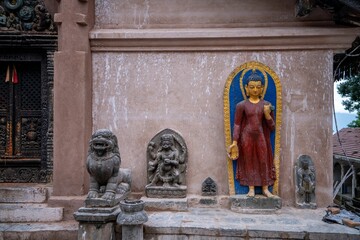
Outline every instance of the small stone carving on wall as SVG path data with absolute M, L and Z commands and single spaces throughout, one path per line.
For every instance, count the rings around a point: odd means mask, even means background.
M 301 155 L 298 159 L 295 168 L 296 192 L 296 206 L 300 208 L 316 208 L 316 197 L 315 193 L 316 183 L 316 174 L 313 162 L 310 156 L 306 155 Z
M 202 184 L 202 195 L 205 196 L 215 196 L 217 193 L 217 185 L 215 181 L 210 177 L 209 177 L 205 179 Z
M 162 198 L 182 198 L 186 197 L 186 190 L 187 190 L 185 174 L 186 174 L 187 160 L 187 148 L 184 140 L 178 133 L 170 129 L 164 129 L 153 137 L 149 143 L 147 149 L 147 169 L 148 173 L 147 177 L 148 183 L 145 188 L 147 197 Z

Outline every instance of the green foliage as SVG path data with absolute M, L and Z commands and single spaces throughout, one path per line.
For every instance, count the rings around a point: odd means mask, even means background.
M 352 128 L 356 128 L 360 127 L 360 111 L 358 111 L 357 114 L 357 118 L 347 125 L 348 127 Z
M 356 75 L 358 76 L 353 76 L 347 79 L 343 82 L 339 84 L 338 88 L 338 92 L 342 97 L 349 98 L 347 99 L 342 101 L 342 103 L 345 107 L 345 109 L 351 112 L 360 110 L 360 75 Z
M 360 75 L 350 77 L 343 82 L 339 84 L 338 89 L 338 93 L 343 97 L 347 98 L 348 99 L 342 101 L 344 108 L 350 112 L 352 112 L 356 111 L 357 113 L 357 118 L 348 125 L 348 127 L 360 127 Z

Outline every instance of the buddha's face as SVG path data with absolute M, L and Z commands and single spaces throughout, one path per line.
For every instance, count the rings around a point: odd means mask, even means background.
M 262 81 L 250 81 L 245 88 L 248 95 L 252 98 L 259 98 L 261 95 L 263 91 L 263 86 L 261 82 Z

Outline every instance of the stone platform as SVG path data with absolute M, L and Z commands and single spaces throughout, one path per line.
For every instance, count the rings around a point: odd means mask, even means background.
M 325 209 L 318 209 L 314 210 L 308 209 L 283 208 L 278 210 L 275 214 L 270 214 L 266 215 L 237 213 L 226 209 L 198 208 L 189 208 L 187 212 L 148 212 L 149 221 L 144 224 L 145 232 L 144 239 L 153 240 L 174 240 L 178 239 L 185 240 L 197 240 L 201 239 L 214 240 L 260 239 L 315 239 L 313 240 L 330 239 L 338 240 L 343 239 L 360 239 L 360 234 L 359 230 L 336 224 L 329 224 L 322 221 L 322 219 L 325 214 Z
M 15 184 L 7 184 L 0 188 L 0 223 L 21 222 L 27 223 L 34 222 L 54 222 L 63 220 L 63 207 L 54 207 L 48 206 L 47 202 L 47 196 L 51 194 L 52 188 L 46 185 L 40 184 L 30 184 L 26 187 L 20 187 Z
M 40 240 L 44 239 L 49 240 L 76 240 L 78 233 L 78 222 L 74 221 L 49 222 L 29 223 L 0 223 L 0 240 L 18 240 L 22 239 L 31 240 Z
M 356 229 L 337 224 L 329 224 L 322 221 L 322 218 L 325 214 L 325 209 L 304 209 L 284 208 L 280 209 L 274 214 L 263 215 L 259 214 L 248 214 L 238 213 L 222 208 L 190 208 L 185 212 L 172 212 L 168 211 L 156 212 L 147 212 L 149 219 L 144 225 L 144 239 L 147 240 L 197 240 L 201 239 L 212 240 L 264 239 L 312 239 L 316 240 L 329 239 L 340 240 L 347 239 L 351 240 L 360 239 L 360 232 Z M 77 238 L 78 223 L 74 221 L 46 223 L 0 223 L 0 240 L 26 239 L 29 240 L 48 239 L 55 240 L 59 239 L 76 240 Z M 116 239 L 120 240 L 121 233 L 121 229 L 118 225 L 116 228 Z

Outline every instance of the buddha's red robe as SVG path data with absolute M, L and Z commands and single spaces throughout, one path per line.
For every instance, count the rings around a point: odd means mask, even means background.
M 255 104 L 250 102 L 249 100 L 244 100 L 236 105 L 234 128 L 233 135 L 233 140 L 237 141 L 239 150 L 239 156 L 237 160 L 236 179 L 239 180 L 241 185 L 248 186 L 268 186 L 273 185 L 276 177 L 273 160 L 273 156 L 270 139 L 270 134 L 275 128 L 273 112 L 271 112 L 272 120 L 266 120 L 264 113 L 264 105 L 269 103 L 263 100 Z

